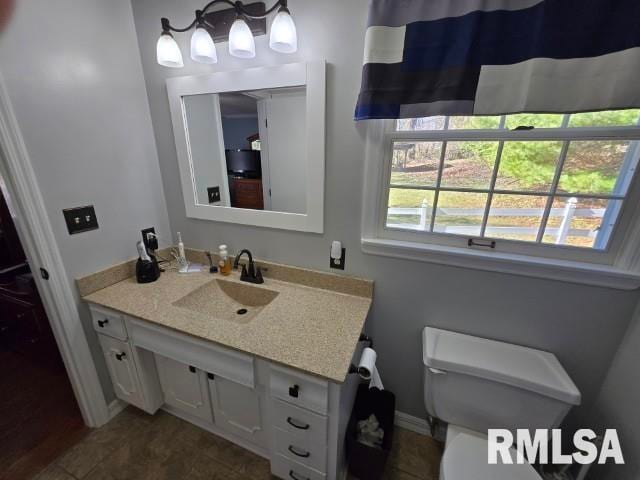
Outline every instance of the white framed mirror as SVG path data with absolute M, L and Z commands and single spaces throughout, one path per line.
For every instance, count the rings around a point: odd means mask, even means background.
M 251 68 L 242 70 L 171 78 L 166 81 L 186 213 L 187 217 L 257 226 L 319 233 L 323 232 L 325 150 L 325 62 L 320 61 Z

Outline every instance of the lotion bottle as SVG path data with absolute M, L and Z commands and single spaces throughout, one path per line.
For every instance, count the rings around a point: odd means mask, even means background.
M 232 269 L 231 259 L 230 259 L 228 254 L 227 245 L 219 245 L 219 272 L 223 275 L 227 276 L 231 273 Z

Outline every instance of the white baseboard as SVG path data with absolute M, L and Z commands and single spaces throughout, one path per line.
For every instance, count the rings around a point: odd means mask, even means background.
M 109 420 L 113 419 L 116 416 L 129 405 L 127 403 L 123 401 L 118 399 L 114 399 L 113 401 L 109 403 L 108 408 L 109 416 Z
M 395 415 L 394 424 L 399 427 L 427 436 L 431 436 L 431 431 L 428 422 L 424 419 L 413 416 L 396 410 Z

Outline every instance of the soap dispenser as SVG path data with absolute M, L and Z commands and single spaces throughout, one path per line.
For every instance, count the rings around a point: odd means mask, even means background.
M 232 270 L 232 263 L 230 258 L 228 254 L 227 245 L 219 245 L 219 271 L 222 275 L 229 276 Z

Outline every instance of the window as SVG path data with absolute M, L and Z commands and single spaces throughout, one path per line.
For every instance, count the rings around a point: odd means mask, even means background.
M 607 263 L 611 257 L 596 258 L 598 253 L 607 253 L 620 226 L 633 188 L 633 179 L 640 154 L 639 109 L 566 115 L 550 114 L 522 114 L 488 117 L 433 117 L 385 121 L 384 143 L 386 163 L 381 200 L 380 236 L 384 238 L 442 244 L 465 245 L 471 239 L 481 244 L 491 245 L 495 240 L 495 250 Z

